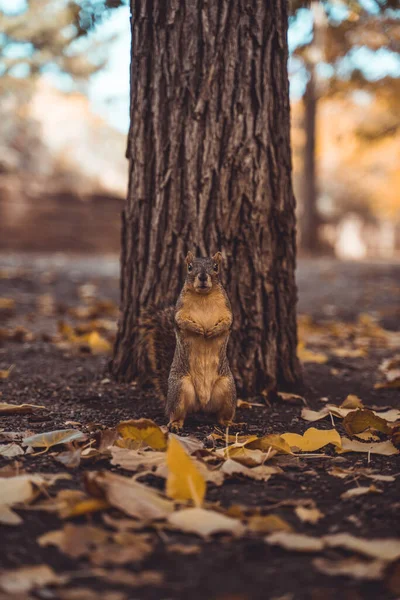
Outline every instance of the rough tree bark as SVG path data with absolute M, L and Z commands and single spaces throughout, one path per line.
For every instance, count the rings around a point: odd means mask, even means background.
M 295 205 L 291 177 L 287 59 L 287 0 L 242 0 L 132 0 L 131 121 L 127 153 L 130 163 L 129 193 L 123 217 L 121 269 L 121 316 L 111 371 L 117 379 L 130 380 L 138 374 L 132 359 L 132 348 L 135 343 L 135 325 L 143 308 L 175 303 L 183 282 L 183 256 L 189 249 L 206 256 L 220 249 L 225 256 L 224 282 L 233 307 L 235 321 L 229 350 L 231 366 L 241 394 L 254 395 L 275 387 L 277 383 L 292 384 L 300 379 L 300 367 L 296 356 Z

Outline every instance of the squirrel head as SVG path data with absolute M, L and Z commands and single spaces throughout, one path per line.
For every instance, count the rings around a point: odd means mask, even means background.
M 186 287 L 200 294 L 208 294 L 215 286 L 219 284 L 219 278 L 220 268 L 222 261 L 222 255 L 219 251 L 210 258 L 195 258 L 192 252 L 188 252 L 185 260 L 187 268 Z

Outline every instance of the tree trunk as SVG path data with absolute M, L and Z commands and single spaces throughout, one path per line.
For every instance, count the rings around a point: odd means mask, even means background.
M 312 254 L 318 252 L 320 247 L 319 238 L 319 217 L 317 209 L 316 161 L 316 124 L 317 98 L 314 65 L 309 65 L 310 78 L 307 84 L 303 99 L 304 111 L 304 123 L 305 143 L 303 157 L 303 173 L 302 214 L 300 224 L 300 243 L 303 250 Z
M 184 280 L 183 257 L 189 249 L 200 255 L 210 255 L 218 250 L 224 253 L 224 283 L 234 311 L 234 322 L 229 351 L 231 367 L 241 395 L 253 396 L 275 387 L 277 383 L 292 384 L 300 379 L 300 367 L 296 356 L 295 203 L 291 181 L 290 126 L 287 65 L 287 0 L 246 0 L 211 2 L 204 0 L 132 0 L 131 122 L 127 153 L 130 163 L 129 193 L 123 217 L 121 269 L 121 316 L 111 371 L 119 380 L 130 380 L 137 375 L 137 367 L 132 360 L 132 348 L 136 342 L 135 325 L 144 307 L 175 304 Z

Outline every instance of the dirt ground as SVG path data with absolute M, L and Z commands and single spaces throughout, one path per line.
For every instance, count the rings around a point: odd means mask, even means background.
M 82 430 L 90 425 L 113 427 L 122 420 L 147 417 L 162 425 L 166 424 L 163 409 L 153 392 L 138 389 L 136 385 L 119 385 L 109 380 L 107 374 L 108 356 L 72 352 L 53 343 L 59 319 L 74 322 L 67 309 L 81 306 L 83 293 L 94 293 L 101 299 L 118 300 L 118 264 L 115 258 L 11 257 L 2 256 L 0 260 L 0 297 L 16 299 L 15 310 L 0 312 L 0 327 L 9 330 L 21 326 L 34 335 L 22 341 L 0 340 L 0 370 L 14 366 L 9 378 L 0 381 L 0 402 L 37 404 L 47 406 L 40 414 L 0 416 L 0 431 L 36 433 L 66 428 L 67 421 L 78 422 Z M 17 510 L 24 522 L 17 526 L 0 526 L 0 569 L 7 570 L 27 565 L 48 564 L 58 573 L 75 574 L 64 589 L 83 588 L 94 591 L 94 596 L 63 595 L 59 589 L 46 587 L 23 597 L 50 599 L 103 597 L 119 599 L 173 599 L 178 598 L 231 600 L 270 599 L 278 600 L 395 599 L 400 597 L 400 562 L 389 564 L 382 579 L 375 581 L 358 580 L 350 577 L 324 575 L 314 568 L 312 553 L 288 551 L 265 543 L 262 536 L 248 534 L 237 540 L 223 534 L 204 540 L 193 535 L 170 531 L 155 535 L 154 552 L 142 562 L 125 565 L 125 569 L 135 572 L 149 570 L 163 573 L 163 583 L 133 589 L 122 582 L 101 581 L 84 573 L 90 566 L 86 558 L 72 559 L 51 546 L 39 547 L 37 537 L 63 525 L 56 515 L 37 511 Z M 325 457 L 310 457 L 294 461 L 266 483 L 243 478 L 232 478 L 219 487 L 208 485 L 207 500 L 225 507 L 237 504 L 281 516 L 297 532 L 317 536 L 344 531 L 368 539 L 400 536 L 400 501 L 398 481 L 375 483 L 382 493 L 372 493 L 344 500 L 339 496 L 359 483 L 352 478 L 340 479 L 326 472 L 334 465 L 345 467 L 370 467 L 383 475 L 396 475 L 400 472 L 398 456 L 371 455 L 350 453 L 340 456 L 324 448 Z M 354 322 L 365 313 L 390 332 L 400 331 L 400 265 L 357 264 L 307 260 L 300 262 L 298 270 L 299 314 L 311 317 L 320 324 L 327 321 Z M 359 395 L 365 405 L 400 408 L 399 389 L 374 389 L 379 377 L 378 365 L 396 352 L 393 348 L 372 345 L 365 357 L 338 356 L 326 349 L 328 360 L 324 364 L 308 363 L 304 365 L 305 387 L 299 391 L 312 409 L 319 410 L 324 405 L 321 398 L 338 405 L 350 394 Z M 241 433 L 258 435 L 288 432 L 302 433 L 311 425 L 300 417 L 302 404 L 274 400 L 269 406 L 238 409 L 236 420 Z M 73 479 L 55 485 L 50 494 L 62 487 L 82 489 L 82 471 L 109 469 L 127 475 L 132 475 L 110 465 L 109 461 L 87 462 L 75 469 L 67 469 L 49 452 L 36 457 L 27 455 L 16 457 L 25 472 L 68 472 Z M 312 499 L 324 516 L 317 524 L 304 523 L 294 514 L 293 505 L 299 499 Z M 203 440 L 214 430 L 213 422 L 203 416 L 188 419 L 185 431 Z M 168 551 L 174 543 L 201 545 L 200 553 L 187 555 Z M 322 557 L 334 560 L 349 557 L 351 553 L 338 549 L 326 549 Z M 75 523 L 101 523 L 101 515 L 88 515 L 74 519 Z M 164 482 L 149 474 L 145 483 L 161 488 Z M 319 429 L 331 429 L 332 423 L 326 419 L 316 423 Z M 14 462 L 0 457 L 0 468 Z M 334 424 L 343 435 L 340 419 Z M 359 485 L 371 485 L 372 481 L 360 480 Z

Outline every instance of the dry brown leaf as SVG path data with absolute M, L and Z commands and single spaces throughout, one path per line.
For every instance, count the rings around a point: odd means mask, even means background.
M 60 530 L 50 531 L 41 536 L 37 540 L 39 546 L 44 547 L 51 545 L 56 547 L 63 553 L 72 558 L 79 558 L 89 554 L 92 549 L 99 544 L 103 544 L 108 540 L 109 536 L 107 531 L 98 527 L 90 525 L 79 525 L 67 524 Z
M 346 469 L 335 466 L 327 472 L 331 475 L 343 479 L 350 476 L 354 478 L 355 477 L 365 477 L 376 481 L 391 482 L 395 481 L 395 477 L 390 475 L 381 475 L 380 473 L 376 473 L 372 470 L 367 468 L 359 468 L 359 469 L 351 467 Z
M 137 445 L 137 447 L 148 446 L 156 450 L 165 450 L 167 446 L 167 442 L 166 437 L 159 426 L 150 419 L 142 418 L 143 419 L 131 420 L 122 422 L 116 427 L 123 439 L 133 440 Z
M 230 533 L 236 536 L 240 536 L 244 533 L 245 529 L 240 521 L 211 510 L 197 508 L 189 508 L 177 511 L 171 514 L 168 518 L 169 524 L 175 529 L 186 532 L 196 534 L 202 537 L 206 538 L 216 533 Z
M 344 499 L 348 499 L 371 493 L 382 493 L 382 490 L 378 489 L 375 485 L 370 485 L 372 486 L 360 486 L 350 489 L 345 492 L 341 494 L 341 498 Z
M 360 452 L 372 454 L 376 454 L 388 456 L 399 454 L 399 450 L 388 440 L 383 442 L 375 443 L 365 443 L 343 437 L 341 439 L 342 444 L 341 448 L 337 448 L 337 452 L 343 453 L 348 452 Z
M 341 441 L 339 433 L 335 429 L 329 430 L 319 430 L 312 428 L 307 429 L 303 436 L 292 433 L 286 433 L 281 436 L 289 445 L 292 449 L 297 448 L 303 452 L 313 452 L 329 444 L 332 444 L 337 447 L 341 448 Z
M 61 576 L 57 575 L 51 567 L 45 564 L 41 565 L 28 566 L 3 572 L 0 575 L 0 589 L 10 594 L 21 594 L 45 587 L 49 585 L 58 585 L 66 583 L 69 578 L 65 575 Z
M 287 392 L 278 392 L 278 398 L 283 401 L 286 402 L 292 403 L 296 403 L 300 402 L 306 405 L 307 403 L 304 397 L 293 393 Z
M 301 416 L 305 421 L 313 422 L 330 416 L 331 415 L 338 418 L 344 418 L 348 415 L 357 410 L 356 408 L 348 408 L 343 406 L 337 406 L 332 404 L 328 404 L 318 411 L 314 411 L 307 408 L 302 408 Z M 400 410 L 396 409 L 392 409 L 384 411 L 378 411 L 376 410 L 372 411 L 375 415 L 389 422 L 395 422 L 400 416 Z
M 36 434 L 23 439 L 23 444 L 35 448 L 45 448 L 47 449 L 55 445 L 70 443 L 74 441 L 80 441 L 84 440 L 86 436 L 81 431 L 73 429 L 68 429 L 64 430 L 58 430 Z
M 29 404 L 22 404 L 18 405 L 10 404 L 6 402 L 0 402 L 0 415 L 15 414 L 27 414 L 32 413 L 37 410 L 45 409 L 45 406 Z
M 110 472 L 92 472 L 86 474 L 86 486 L 90 491 L 93 486 L 96 490 L 101 490 L 110 504 L 128 515 L 145 521 L 149 521 L 166 518 L 174 509 L 173 503 L 151 488 L 126 477 L 121 476 Z
M 249 518 L 247 524 L 248 529 L 253 532 L 260 533 L 270 533 L 280 531 L 292 532 L 293 530 L 290 524 L 286 521 L 277 515 L 269 514 L 271 515 L 254 515 Z
M 299 519 L 303 522 L 308 523 L 315 524 L 321 519 L 325 516 L 319 509 L 315 508 L 309 508 L 301 506 L 295 507 L 295 513 Z
M 367 351 L 363 348 L 358 348 L 342 347 L 340 348 L 332 349 L 331 353 L 338 357 L 343 358 L 356 358 L 363 357 L 367 355 Z
M 378 580 L 382 578 L 386 567 L 386 562 L 379 560 L 365 561 L 355 558 L 351 558 L 334 561 L 322 558 L 317 558 L 312 561 L 313 566 L 320 572 L 326 575 L 335 576 L 346 576 L 358 580 Z
M 368 429 L 372 428 L 386 434 L 390 433 L 391 429 L 386 420 L 385 420 L 377 415 L 372 411 L 367 409 L 356 409 L 347 415 L 343 420 L 343 426 L 347 434 L 350 436 L 361 433 Z
M 206 483 L 205 479 L 197 467 L 195 462 L 185 451 L 180 443 L 175 438 L 171 438 L 168 443 L 167 460 L 168 474 L 166 492 L 169 497 L 179 501 L 192 500 L 196 506 L 201 506 L 206 492 Z
M 268 544 L 277 545 L 286 549 L 291 550 L 305 552 L 316 552 L 321 551 L 324 547 L 323 539 L 302 534 L 287 532 L 282 531 L 282 532 L 273 533 L 265 538 L 265 540 Z

